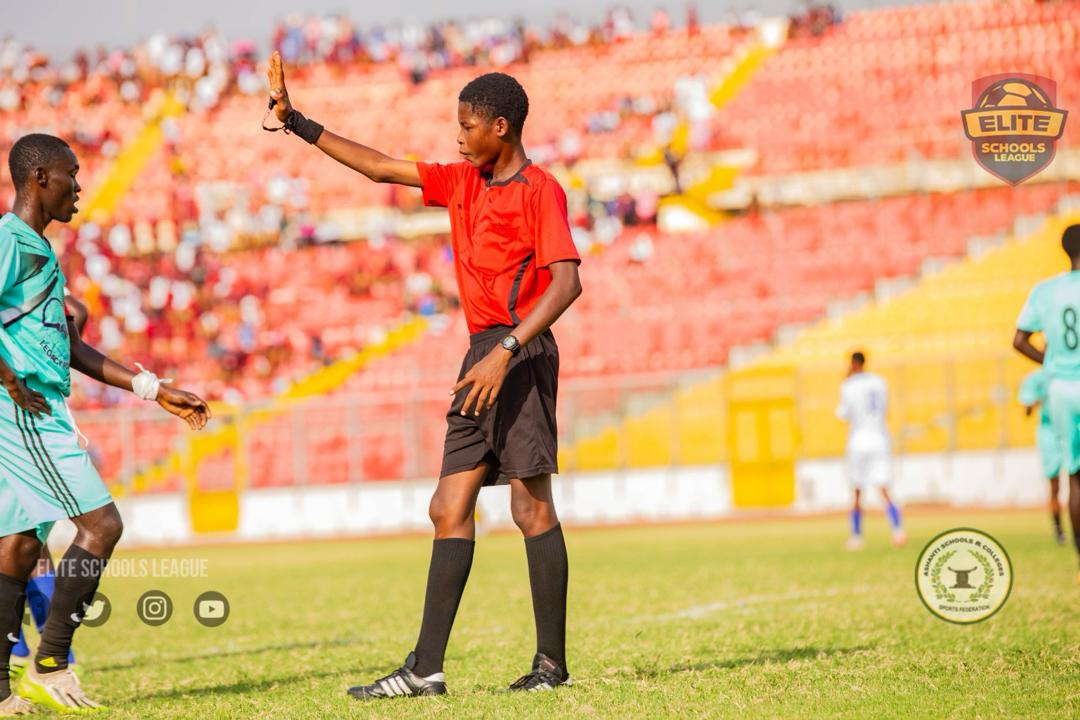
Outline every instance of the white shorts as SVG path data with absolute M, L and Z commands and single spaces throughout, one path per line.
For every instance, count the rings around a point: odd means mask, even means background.
M 868 487 L 885 487 L 890 483 L 892 473 L 891 454 L 888 448 L 868 448 L 866 449 L 850 449 L 847 454 L 847 469 L 849 480 L 853 488 L 862 489 Z

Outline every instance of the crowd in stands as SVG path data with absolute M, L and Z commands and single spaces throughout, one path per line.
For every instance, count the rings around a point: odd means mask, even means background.
M 642 29 L 628 8 L 618 5 L 609 11 L 601 25 L 589 25 L 563 13 L 547 28 L 517 20 L 478 18 L 461 22 L 452 20 L 431 24 L 411 22 L 359 30 L 351 18 L 345 15 L 308 16 L 292 15 L 277 25 L 273 35 L 273 46 L 287 62 L 294 64 L 327 63 L 331 64 L 394 63 L 416 84 L 423 82 L 432 72 L 449 68 L 467 66 L 500 68 L 519 62 L 528 62 L 532 53 L 538 50 L 609 44 L 628 37 Z M 672 21 L 667 10 L 658 7 L 648 19 L 648 29 L 656 35 L 672 31 Z M 696 7 L 687 8 L 686 30 L 692 34 L 699 29 Z
M 83 187 L 94 188 L 99 175 L 159 103 L 164 88 L 174 89 L 192 112 L 191 123 L 169 119 L 163 123 L 166 140 L 161 160 L 155 159 L 140 177 L 139 192 L 127 195 L 112 221 L 134 234 L 140 221 L 181 226 L 197 219 L 202 233 L 218 248 L 227 232 L 232 243 L 251 237 L 271 238 L 295 232 L 310 239 L 335 239 L 335 228 L 318 217 L 327 210 L 324 186 L 311 187 L 290 161 L 268 174 L 232 161 L 229 169 L 207 163 L 222 157 L 221 147 L 204 152 L 204 142 L 194 142 L 192 127 L 205 128 L 206 115 L 223 130 L 222 111 L 250 107 L 250 97 L 266 92 L 261 66 L 267 49 L 247 39 L 229 40 L 211 28 L 193 36 L 155 34 L 131 49 L 86 49 L 61 62 L 11 38 L 0 41 L 0 150 L 27 132 L 43 130 L 68 138 L 80 159 Z M 323 73 L 347 68 L 354 79 L 367 68 L 393 68 L 403 85 L 418 82 L 440 70 L 498 68 L 510 63 L 528 63 L 536 52 L 633 45 L 630 38 L 671 38 L 677 44 L 702 36 L 695 6 L 690 4 L 683 28 L 678 28 L 666 10 L 658 7 L 648 18 L 635 18 L 626 8 L 614 7 L 599 24 L 589 25 L 562 15 L 547 27 L 489 19 L 362 28 L 344 15 L 289 16 L 276 25 L 270 46 L 281 51 L 293 67 Z M 681 116 L 699 114 L 707 91 L 704 76 L 676 78 L 677 69 L 646 88 L 631 88 L 594 100 L 582 97 L 568 117 L 541 126 L 543 118 L 531 121 L 530 149 L 536 163 L 572 167 L 581 157 L 631 156 L 639 146 L 670 141 Z M 340 200 L 353 207 L 374 204 L 413 207 L 414 199 L 381 189 L 366 188 Z M 592 202 L 593 188 L 582 186 L 571 201 L 586 210 L 586 230 L 602 204 Z M 686 62 L 727 51 L 724 39 L 700 42 Z M 647 192 L 636 200 L 647 210 L 656 203 Z M 0 210 L 10 205 L 11 193 L 0 189 Z M 422 141 L 408 151 L 434 156 Z M 227 147 L 238 147 L 225 134 L 219 141 Z M 0 167 L 0 185 L 7 186 L 6 168 Z
M 83 106 L 112 102 L 138 105 L 146 101 L 154 90 L 177 83 L 190 90 L 192 107 L 209 108 L 216 105 L 222 93 L 255 68 L 255 45 L 247 41 L 228 42 L 219 32 L 208 30 L 194 36 L 171 36 L 158 32 L 132 48 L 114 48 L 79 49 L 68 61 L 53 59 L 10 37 L 0 41 L 0 112 L 33 108 L 38 102 L 55 107 L 64 103 L 67 95 L 75 95 Z
M 406 312 L 422 315 L 442 314 L 456 306 L 451 259 L 444 238 L 435 236 L 407 241 L 389 239 L 297 249 L 272 246 L 221 254 L 181 237 L 172 251 L 134 257 L 125 253 L 131 238 L 114 226 L 107 234 L 91 222 L 74 231 L 64 228 L 57 241 L 64 249 L 63 261 L 71 292 L 87 305 L 91 319 L 86 328 L 87 339 L 105 351 L 126 359 L 154 364 L 162 376 L 182 377 L 210 396 L 234 402 L 268 396 L 323 365 L 373 342 Z M 128 395 L 94 383 L 78 383 L 77 403 L 98 408 L 130 400 Z
M 462 66 L 497 68 L 529 60 L 532 51 L 614 43 L 644 30 L 660 35 L 675 29 L 668 11 L 659 7 L 642 23 L 624 6 L 615 6 L 599 24 L 588 24 L 563 13 L 547 27 L 491 17 L 431 23 L 409 22 L 362 28 L 346 14 L 309 15 L 291 14 L 276 24 L 269 44 L 292 65 L 355 65 L 393 63 L 416 84 L 424 81 L 433 71 Z M 65 60 L 51 57 L 10 36 L 0 41 L 0 110 L 9 112 L 31 107 L 39 101 L 58 107 L 68 94 L 75 93 L 85 105 L 116 100 L 130 104 L 143 103 L 154 89 L 178 84 L 190 91 L 190 105 L 198 110 L 215 107 L 224 92 L 234 87 L 247 95 L 265 92 L 260 63 L 266 49 L 247 37 L 230 40 L 212 28 L 194 35 L 156 33 L 131 48 L 82 48 Z M 699 32 L 696 7 L 687 7 L 686 32 Z

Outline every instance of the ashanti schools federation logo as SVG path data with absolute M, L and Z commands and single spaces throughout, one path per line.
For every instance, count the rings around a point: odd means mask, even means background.
M 919 556 L 916 567 L 916 588 L 920 598 L 932 614 L 943 620 L 960 624 L 971 624 L 988 618 L 1002 608 L 1011 593 L 1013 578 L 1011 561 L 1003 546 L 985 532 L 971 528 L 956 528 L 939 534 L 928 543 Z
M 1056 107 L 1056 84 L 1053 80 L 1029 74 L 1006 74 L 983 77 L 972 83 L 973 109 L 962 111 L 965 133 L 972 142 L 975 159 L 984 169 L 1005 182 L 1014 186 L 1033 176 L 1048 166 L 1055 156 L 1056 142 L 1061 136 L 1064 128 L 1067 112 Z

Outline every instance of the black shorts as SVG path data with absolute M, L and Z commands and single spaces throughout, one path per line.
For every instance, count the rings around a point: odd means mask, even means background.
M 447 428 L 440 477 L 473 469 L 483 462 L 490 464 L 491 469 L 485 478 L 484 485 L 506 484 L 511 480 L 558 472 L 556 406 L 559 360 L 558 348 L 550 330 L 534 339 L 511 359 L 505 379 L 494 405 L 475 417 L 473 408 L 466 417 L 460 411 L 472 386 L 465 387 L 455 395 L 447 415 Z M 509 327 L 495 327 L 473 335 L 459 375 L 459 381 L 470 368 L 497 346 L 513 329 Z

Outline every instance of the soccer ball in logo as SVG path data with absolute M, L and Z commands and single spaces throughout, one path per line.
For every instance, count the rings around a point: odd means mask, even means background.
M 983 93 L 977 108 L 1014 107 L 1025 107 L 1035 109 L 1043 109 L 1052 107 L 1044 92 L 1034 84 L 1018 79 L 1006 79 L 996 83 Z

